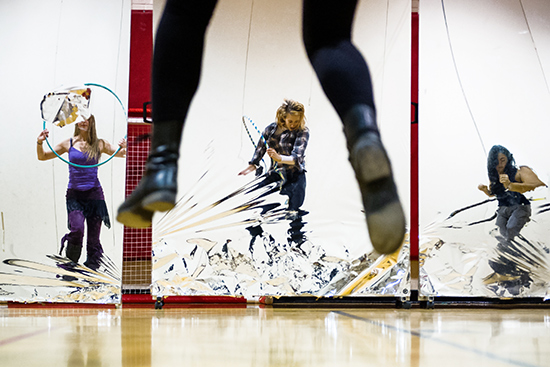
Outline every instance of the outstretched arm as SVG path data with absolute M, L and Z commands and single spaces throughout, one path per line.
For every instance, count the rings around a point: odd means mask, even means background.
M 115 156 L 115 157 L 119 157 L 124 158 L 126 155 L 126 148 L 127 144 L 126 139 L 125 140 L 124 138 L 119 141 L 118 146 L 111 144 L 106 140 L 102 139 L 103 145 L 102 143 L 101 149 L 101 153 L 104 153 L 108 155 L 113 155 L 118 149 L 120 146 L 120 149 Z
M 481 184 L 477 186 L 479 190 L 484 192 L 487 196 L 494 196 L 490 191 L 487 185 Z
M 256 171 L 257 167 L 255 165 L 251 164 L 249 166 L 237 174 L 240 175 L 246 175 L 252 172 Z
M 49 135 L 49 131 L 46 129 L 41 132 L 37 138 L 37 157 L 39 161 L 49 160 L 54 158 L 58 155 L 61 155 L 67 152 L 70 144 L 68 139 L 56 145 L 53 149 L 53 151 L 49 150 L 45 151 L 43 145 L 43 143 Z
M 540 180 L 536 174 L 529 167 L 525 166 L 521 166 L 516 176 L 516 182 L 511 182 L 507 179 L 503 184 L 508 190 L 523 193 L 533 190 L 538 187 L 542 186 L 546 186 L 546 184 Z

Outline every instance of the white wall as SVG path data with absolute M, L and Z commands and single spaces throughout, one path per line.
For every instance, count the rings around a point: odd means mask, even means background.
M 110 87 L 126 105 L 128 91 L 130 13 L 130 0 L 71 1 L 53 0 L 9 0 L 0 2 L 0 46 L 2 50 L 0 61 L 0 105 L 2 113 L 0 143 L 0 210 L 3 215 L 3 234 L 0 253 L 0 259 L 17 258 L 44 262 L 46 254 L 55 254 L 58 250 L 61 237 L 67 232 L 67 217 L 65 203 L 65 193 L 68 181 L 68 165 L 58 159 L 41 163 L 36 158 L 36 139 L 42 128 L 40 105 L 43 95 L 62 85 L 69 86 L 85 83 L 97 83 Z M 122 228 L 114 219 L 117 206 L 122 202 L 124 194 L 125 160 L 117 159 L 99 168 L 99 175 L 106 197 L 112 224 L 111 230 L 103 227 L 101 240 L 106 253 L 120 266 L 121 262 Z M 126 123 L 116 100 L 101 88 L 92 88 L 96 98 L 92 95 L 93 112 L 96 116 L 99 136 L 115 143 L 126 134 Z M 61 129 L 50 126 L 52 145 L 71 135 L 73 126 Z M 1 271 L 8 270 L 4 264 L 0 264 Z
M 457 1 L 421 0 L 420 5 L 420 95 L 419 99 L 420 155 L 420 248 L 422 265 L 420 271 L 420 294 L 430 296 L 547 297 L 549 287 L 547 274 L 550 260 L 546 253 L 549 239 L 550 217 L 548 212 L 539 211 L 540 206 L 548 205 L 549 188 L 541 187 L 524 195 L 533 199 L 531 220 L 522 230 L 520 238 L 499 249 L 495 221 L 482 221 L 494 216 L 497 206 L 496 201 L 474 207 L 448 218 L 454 211 L 486 200 L 487 196 L 476 188 L 480 183 L 488 184 L 486 155 L 493 145 L 504 145 L 513 154 L 517 165 L 529 165 L 546 184 L 550 183 L 549 147 L 550 95 L 548 80 L 550 72 L 550 2 L 543 0 L 467 0 Z M 521 269 L 532 277 L 533 281 L 522 281 L 521 288 L 515 289 L 513 284 L 490 277 L 495 271 L 490 262 L 502 258 L 503 249 L 523 254 L 521 258 L 508 257 L 507 271 Z M 543 255 L 529 258 L 531 247 Z M 520 267 L 523 256 L 527 257 L 526 266 Z
M 328 100 L 325 96 L 307 59 L 301 38 L 301 2 L 290 0 L 279 1 L 255 0 L 220 0 L 208 30 L 201 83 L 190 110 L 186 125 L 182 149 L 182 169 L 180 173 L 180 193 L 186 192 L 206 169 L 204 150 L 212 140 L 217 169 L 222 173 L 218 181 L 211 182 L 206 190 L 223 191 L 226 186 L 237 187 L 252 179 L 252 175 L 238 178 L 237 173 L 246 167 L 253 153 L 253 147 L 242 125 L 241 116 L 246 114 L 262 129 L 274 120 L 276 110 L 286 97 L 304 103 L 311 135 L 310 142 L 306 152 L 307 176 L 306 200 L 302 208 L 311 212 L 306 219 L 313 230 L 313 236 L 337 249 L 343 243 L 358 254 L 372 250 L 368 237 L 358 188 L 348 160 L 341 123 Z M 389 2 L 378 1 L 359 1 L 354 30 L 354 41 L 369 63 L 373 79 L 380 129 L 394 166 L 399 192 L 407 212 L 409 207 L 410 95 L 410 0 Z M 155 9 L 163 8 L 157 3 Z
M 485 195 L 476 188 L 478 184 L 488 182 L 486 167 L 486 154 L 494 144 L 504 145 L 513 153 L 518 165 L 527 165 L 533 168 L 544 182 L 550 183 L 550 167 L 548 163 L 550 148 L 547 142 L 550 118 L 550 92 L 548 88 L 548 77 L 550 73 L 550 2 L 543 0 L 482 0 L 446 1 L 445 6 L 450 43 L 448 37 L 440 0 L 423 0 L 420 5 L 420 162 L 420 199 L 421 229 L 433 220 L 439 211 L 447 216 L 454 210 L 485 199 Z M 454 64 L 451 52 L 451 46 L 454 53 Z M 538 196 L 547 195 L 543 190 Z
M 215 168 L 225 171 L 225 175 L 206 189 L 215 192 L 231 184 L 245 182 L 236 175 L 251 157 L 253 148 L 242 126 L 241 115 L 247 114 L 262 128 L 273 121 L 276 109 L 285 97 L 304 102 L 312 136 L 307 153 L 308 185 L 305 209 L 309 210 L 315 236 L 335 246 L 345 244 L 359 255 L 370 250 L 358 189 L 348 162 L 340 121 L 320 88 L 306 57 L 301 41 L 301 4 L 296 1 L 220 0 L 209 31 L 201 85 L 190 112 L 182 148 L 181 193 L 185 192 L 204 170 L 204 148 L 213 140 Z M 127 100 L 130 1 L 59 1 L 12 1 L 0 3 L 0 44 L 2 48 L 0 79 L 4 87 L 0 92 L 4 131 L 0 138 L 0 210 L 5 216 L 1 259 L 14 257 L 37 261 L 58 250 L 60 238 L 66 231 L 65 192 L 68 178 L 67 165 L 58 159 L 48 162 L 36 161 L 35 140 L 42 127 L 39 105 L 43 95 L 58 86 L 92 82 L 105 85 L 113 89 L 123 101 Z M 378 0 L 360 1 L 354 34 L 355 40 L 371 67 L 381 130 L 394 166 L 400 194 L 408 213 L 409 191 L 410 0 L 392 1 Z M 108 254 L 119 264 L 123 230 L 114 220 L 116 209 L 123 197 L 124 162 L 119 160 L 100 167 L 100 179 L 105 190 L 114 229 L 103 229 L 102 242 Z M 119 132 L 119 125 L 108 122 L 98 133 L 110 141 L 117 141 L 126 131 Z M 67 132 L 56 132 L 52 138 L 53 144 Z M 107 116 L 115 113 L 116 105 L 103 113 Z

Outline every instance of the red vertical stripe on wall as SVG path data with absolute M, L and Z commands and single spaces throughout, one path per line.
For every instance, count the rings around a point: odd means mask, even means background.
M 418 138 L 418 96 L 419 84 L 418 80 L 419 68 L 419 16 L 418 12 L 413 12 L 411 22 L 412 27 L 411 38 L 411 123 L 411 208 L 410 239 L 410 252 L 411 260 L 418 260 L 419 250 L 419 169 Z
M 150 101 L 151 67 L 153 44 L 153 35 L 152 31 L 153 23 L 153 15 L 152 10 L 132 10 L 131 17 L 130 64 L 129 97 L 129 109 L 141 109 L 144 102 Z
M 153 46 L 153 36 L 152 32 L 153 22 L 153 15 L 152 10 L 132 10 L 131 19 L 130 60 L 129 89 L 129 117 L 141 117 L 144 103 L 150 101 L 150 85 L 151 65 Z M 130 195 L 141 178 L 149 149 L 149 140 L 141 138 L 150 132 L 150 124 L 129 124 L 128 129 L 128 142 L 126 168 L 126 183 L 125 192 L 126 196 Z M 151 253 L 152 233 L 150 228 L 144 229 L 137 229 L 125 227 L 123 243 L 123 260 L 130 261 L 151 259 Z

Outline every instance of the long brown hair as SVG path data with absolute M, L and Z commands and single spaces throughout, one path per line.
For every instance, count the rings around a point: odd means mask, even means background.
M 100 141 L 97 136 L 95 118 L 92 114 L 88 119 L 89 125 L 87 137 L 85 140 L 87 144 L 82 151 L 88 156 L 88 160 L 99 159 L 101 153 L 99 145 Z M 80 136 L 81 131 L 77 123 L 75 126 L 74 137 Z
M 299 129 L 302 130 L 305 128 L 305 108 L 303 104 L 299 102 L 293 100 L 285 99 L 283 104 L 277 109 L 276 116 L 278 126 L 283 127 L 285 126 L 285 120 L 288 114 L 297 115 L 300 117 L 300 125 Z

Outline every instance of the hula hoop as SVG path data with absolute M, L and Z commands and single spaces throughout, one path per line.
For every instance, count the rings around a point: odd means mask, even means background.
M 250 140 L 256 150 L 257 146 L 254 140 L 251 135 L 245 120 L 247 120 L 257 129 L 254 124 L 252 120 L 248 117 L 247 116 L 243 116 L 242 119 L 243 124 L 246 131 Z M 264 165 L 264 166 L 267 170 L 267 165 L 262 156 L 261 160 Z M 267 143 L 263 137 L 263 134 L 260 133 L 260 135 L 266 146 L 267 146 Z
M 252 120 L 252 119 L 245 115 L 243 118 L 247 119 L 259 134 L 262 141 L 265 145 L 267 149 L 269 146 L 263 134 Z M 283 175 L 280 170 L 281 169 L 277 169 L 278 165 L 277 161 L 272 160 L 274 163 L 274 170 L 281 178 L 282 182 L 286 181 Z M 265 165 L 265 163 L 262 157 L 262 161 Z M 255 147 L 256 145 L 254 144 L 254 140 L 253 143 Z M 248 129 L 246 129 L 247 131 L 248 133 Z M 266 167 L 267 169 L 267 164 Z
M 75 167 L 88 168 L 98 167 L 108 162 L 115 157 L 117 153 L 121 150 L 120 145 L 113 155 L 104 161 L 93 165 L 82 165 L 70 162 L 59 155 L 53 148 L 47 138 L 45 140 L 48 146 L 53 153 L 60 159 L 66 163 Z M 120 105 L 123 111 L 127 120 L 127 113 L 125 108 L 122 102 L 118 96 L 110 89 L 102 85 L 94 83 L 85 83 L 84 86 L 94 86 L 102 88 L 106 90 L 112 94 L 116 98 Z M 43 130 L 47 129 L 46 128 L 46 122 L 44 119 L 43 124 Z M 126 135 L 124 138 L 126 139 Z

